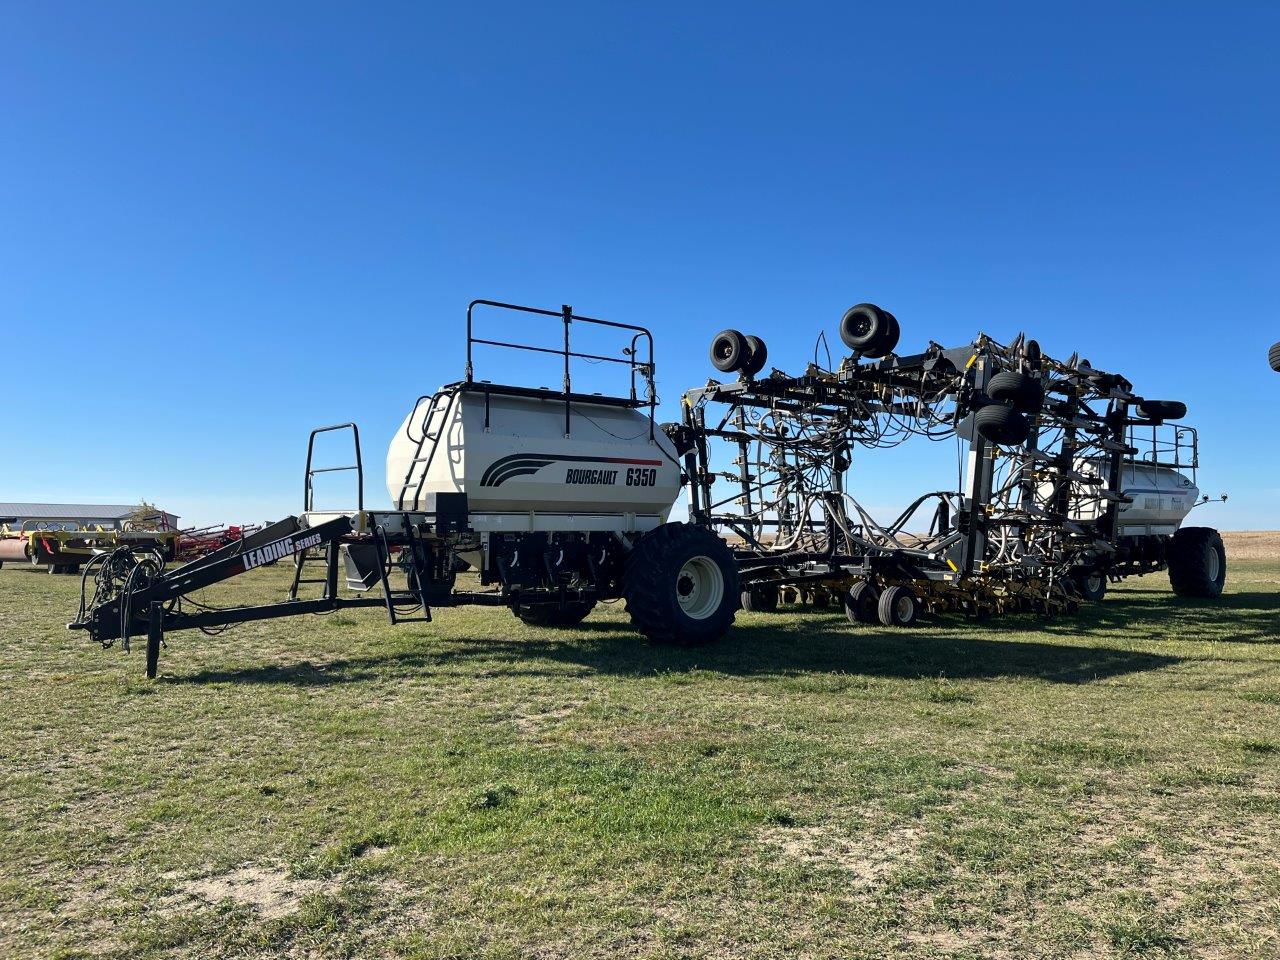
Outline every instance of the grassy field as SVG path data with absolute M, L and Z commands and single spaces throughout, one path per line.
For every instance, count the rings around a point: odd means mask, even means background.
M 678 652 L 644 646 L 614 606 L 567 634 L 523 626 L 503 610 L 442 611 L 436 623 L 389 627 L 376 611 L 258 623 L 216 637 L 172 634 L 156 683 L 143 679 L 142 651 L 102 650 L 66 631 L 79 581 L 10 566 L 0 571 L 0 949 L 4 957 L 891 957 L 1270 957 L 1280 955 L 1280 562 L 1235 563 L 1227 596 L 1217 603 L 1176 603 L 1162 575 L 1133 582 L 1074 619 L 1046 622 L 1020 617 L 980 625 L 944 619 L 907 632 L 853 627 L 838 613 L 796 607 L 777 615 L 742 614 L 730 639 L 715 648 Z M 239 583 L 238 602 L 283 593 L 283 569 Z

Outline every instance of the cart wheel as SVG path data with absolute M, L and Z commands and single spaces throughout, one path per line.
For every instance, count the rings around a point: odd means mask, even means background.
M 878 614 L 880 622 L 886 626 L 906 627 L 914 624 L 918 617 L 920 608 L 919 600 L 910 588 L 903 586 L 893 586 L 886 589 L 880 596 L 878 604 Z
M 901 333 L 900 325 L 895 315 L 885 310 L 884 312 L 889 324 L 889 331 L 886 340 L 889 345 L 885 353 L 891 352 L 895 349 L 899 342 Z
M 1091 571 L 1078 574 L 1075 580 L 1081 598 L 1088 601 L 1095 602 L 1102 600 L 1107 591 L 1107 577 L 1100 571 Z
M 1024 345 L 1023 354 L 1029 366 L 1033 369 L 1040 369 L 1042 361 L 1042 351 L 1038 341 L 1034 339 L 1029 339 Z
M 747 335 L 745 339 L 747 347 L 746 358 L 742 366 L 742 371 L 752 377 L 763 370 L 766 364 L 768 355 L 767 348 L 763 340 L 755 336 Z
M 875 304 L 863 303 L 850 308 L 842 317 L 839 328 L 840 337 L 847 347 L 871 358 L 880 358 L 890 353 L 897 344 L 897 322 Z
M 1168 546 L 1168 572 L 1171 585 L 1176 595 L 1189 597 L 1214 598 L 1222 593 L 1226 575 L 1226 554 L 1220 534 L 1212 528 L 1184 527 L 1176 532 Z
M 710 357 L 713 365 L 717 370 L 727 373 L 742 369 L 748 359 L 749 349 L 746 337 L 736 329 L 727 329 L 717 334 L 713 339 L 710 350 Z
M 752 612 L 776 612 L 780 598 L 778 587 L 756 586 L 741 591 L 740 597 L 742 609 Z
M 1025 416 L 1012 408 L 999 404 L 992 404 L 978 409 L 974 420 L 978 433 L 991 442 L 1004 446 L 1015 446 L 1025 442 L 1030 432 L 1030 424 Z
M 854 584 L 845 594 L 843 598 L 843 604 L 846 616 L 851 623 L 872 624 L 878 622 L 877 605 L 879 598 L 879 593 L 874 585 L 868 581 L 862 580 Z
M 516 616 L 523 622 L 530 625 L 557 628 L 569 627 L 578 625 L 591 613 L 595 605 L 595 601 L 568 602 L 563 609 L 556 603 L 526 605 L 515 610 Z
M 991 399 L 1001 403 L 1008 403 L 1015 409 L 1028 414 L 1039 413 L 1044 400 L 1044 390 L 1040 380 L 1016 371 L 1006 370 L 995 374 L 988 383 L 987 394 Z
M 629 555 L 623 586 L 626 609 L 634 625 L 654 644 L 690 646 L 718 641 L 732 624 L 740 601 L 737 569 L 731 552 L 723 540 L 704 527 L 673 521 L 644 534 Z
M 1135 413 L 1142 418 L 1154 421 L 1178 420 L 1186 416 L 1187 410 L 1186 404 L 1180 401 L 1154 400 L 1144 400 L 1137 404 Z

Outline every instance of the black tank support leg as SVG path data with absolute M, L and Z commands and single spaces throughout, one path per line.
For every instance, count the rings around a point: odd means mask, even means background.
M 146 674 L 148 679 L 155 679 L 157 674 L 158 661 L 164 633 L 164 611 L 162 602 L 154 601 L 149 605 L 148 636 L 146 654 Z

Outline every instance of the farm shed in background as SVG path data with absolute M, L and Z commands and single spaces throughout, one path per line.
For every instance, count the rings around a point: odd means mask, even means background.
M 9 522 L 12 528 L 17 529 L 26 521 L 74 521 L 82 525 L 98 525 L 110 528 L 120 528 L 124 520 L 140 508 L 138 504 L 81 504 L 59 503 L 0 503 L 0 517 Z M 169 529 L 177 529 L 178 516 L 164 511 L 157 511 L 164 513 Z

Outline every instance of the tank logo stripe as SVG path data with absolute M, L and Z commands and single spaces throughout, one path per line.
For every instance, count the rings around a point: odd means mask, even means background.
M 505 456 L 491 463 L 481 477 L 480 485 L 495 487 L 514 477 L 534 474 L 542 468 L 558 461 L 598 463 L 616 463 L 643 466 L 662 467 L 662 461 L 649 459 L 532 453 Z

